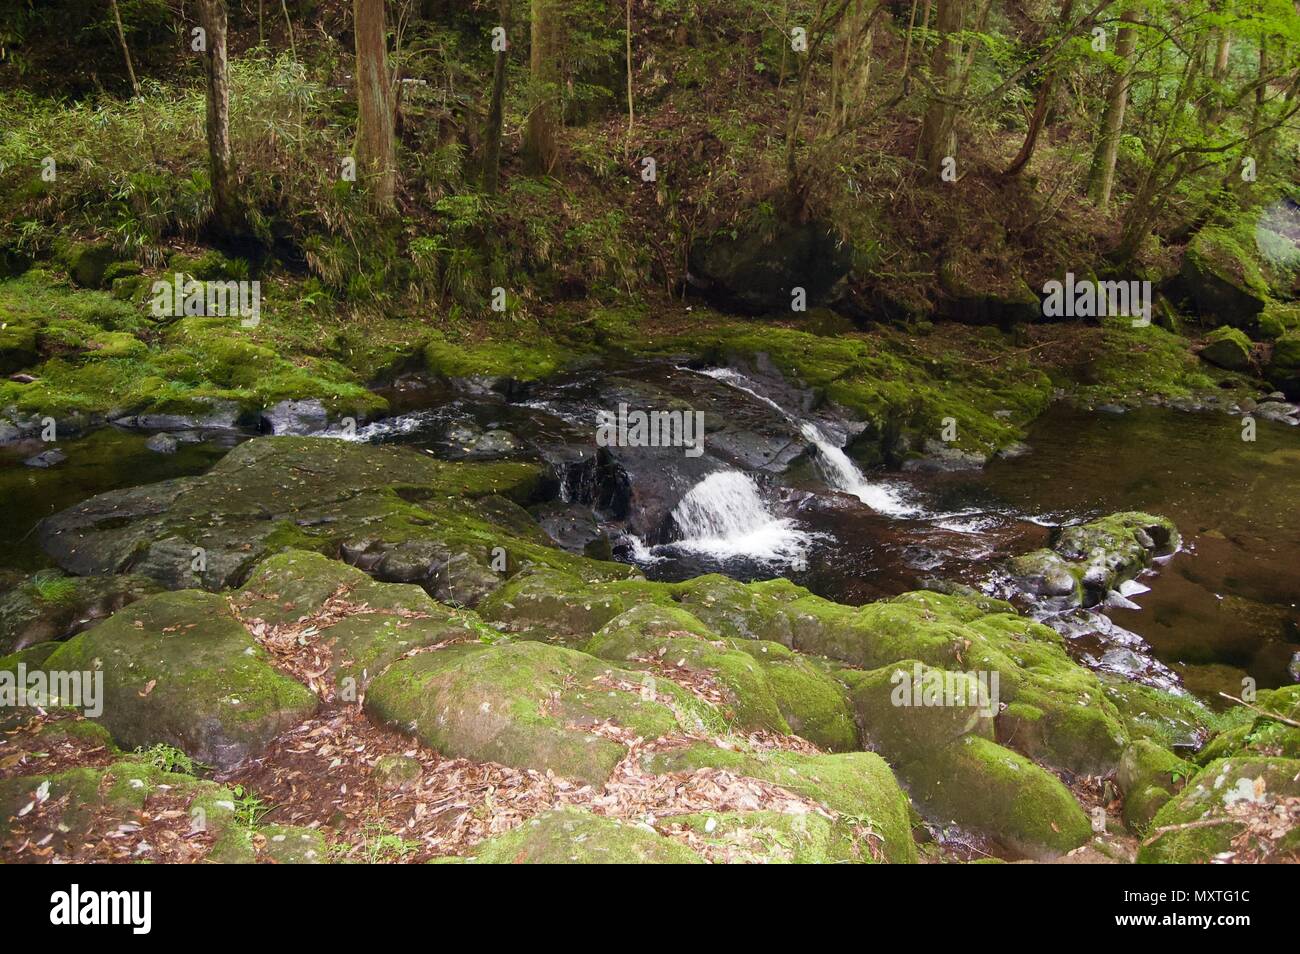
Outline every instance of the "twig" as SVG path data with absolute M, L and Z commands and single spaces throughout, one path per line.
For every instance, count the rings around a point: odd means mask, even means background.
M 1296 728 L 1300 728 L 1300 722 L 1294 720 L 1254 705 L 1224 692 L 1220 691 L 1218 695 L 1242 705 L 1267 717 Z

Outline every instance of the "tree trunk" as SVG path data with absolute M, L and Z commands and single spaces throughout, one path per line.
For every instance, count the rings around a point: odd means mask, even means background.
M 867 0 L 853 0 L 837 28 L 832 51 L 831 98 L 830 112 L 832 129 L 842 129 L 849 125 L 865 101 L 871 65 L 872 37 L 875 16 Z
M 506 46 L 496 52 L 494 67 L 491 101 L 485 134 L 485 150 L 482 174 L 484 192 L 495 194 L 498 187 L 504 116 L 504 102 L 506 89 L 509 52 L 510 20 L 510 0 L 498 0 L 500 25 L 505 32 Z
M 1108 208 L 1112 196 L 1118 153 L 1128 101 L 1131 78 L 1129 72 L 1131 59 L 1136 47 L 1136 30 L 1125 25 L 1119 30 L 1116 53 L 1121 61 L 1119 72 L 1112 81 L 1108 94 L 1101 130 L 1090 170 L 1088 192 L 1094 203 L 1102 210 Z M 1121 19 L 1126 24 L 1137 23 L 1137 14 L 1127 11 Z
M 133 95 L 137 97 L 140 95 L 140 89 L 134 69 L 123 25 L 117 0 L 110 0 L 118 38 L 124 57 L 132 89 Z
M 1049 69 L 1043 77 L 1036 100 L 1034 112 L 1023 144 L 1019 152 L 1003 175 L 1016 176 L 1028 165 L 1034 153 L 1049 111 L 1057 77 L 1057 70 Z M 1061 7 L 1060 24 L 1063 29 L 1070 24 L 1073 13 L 1074 0 L 1065 0 Z
M 558 160 L 557 130 L 560 123 L 560 74 L 559 63 L 562 31 L 561 22 L 562 13 L 559 0 L 531 0 L 531 50 L 530 59 L 531 99 L 525 146 L 525 154 L 528 166 L 533 173 L 550 174 Z
M 229 236 L 239 231 L 242 223 L 235 191 L 236 181 L 229 127 L 229 83 L 227 53 L 227 17 L 225 0 L 201 0 L 200 9 L 201 22 L 206 35 L 206 52 L 205 63 L 207 68 L 206 121 L 214 224 L 221 234 Z
M 387 57 L 384 0 L 354 0 L 354 27 L 356 54 L 356 76 L 358 107 L 358 125 L 355 151 L 357 168 L 366 177 L 374 205 L 382 211 L 392 210 L 395 204 L 396 176 L 393 101 Z
M 961 71 L 962 49 L 960 34 L 963 29 L 967 0 L 936 0 L 935 28 L 939 37 L 931 58 L 931 77 L 936 89 L 931 96 L 924 118 L 920 135 L 918 158 L 929 174 L 935 177 L 940 175 L 944 158 L 955 152 L 955 130 L 957 107 L 952 99 L 958 91 Z

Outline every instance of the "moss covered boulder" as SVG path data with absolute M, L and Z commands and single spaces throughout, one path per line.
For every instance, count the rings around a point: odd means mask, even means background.
M 583 647 L 590 654 L 672 679 L 678 673 L 687 678 L 705 677 L 725 697 L 717 701 L 725 719 L 744 729 L 766 729 L 782 733 L 794 732 L 825 748 L 842 751 L 856 747 L 857 736 L 843 687 L 821 666 L 777 643 L 750 639 L 720 638 L 684 608 L 643 603 L 612 619 Z
M 916 760 L 943 749 L 965 735 L 976 734 L 993 739 L 997 700 L 991 695 L 989 682 L 980 683 L 975 674 L 947 671 L 925 666 L 914 659 L 867 672 L 847 672 L 845 677 L 851 687 L 855 712 L 865 741 L 895 764 Z
M 1147 829 L 1158 811 L 1183 788 L 1185 784 L 1197 771 L 1196 767 L 1180 758 L 1167 749 L 1148 740 L 1138 740 L 1125 751 L 1115 780 L 1124 796 L 1123 819 L 1131 830 L 1141 833 Z
M 846 817 L 859 829 L 858 844 L 867 848 L 861 854 L 862 860 L 875 860 L 908 864 L 916 860 L 916 848 L 912 835 L 908 801 L 888 765 L 878 754 L 863 752 L 815 755 L 781 751 L 748 751 L 701 743 L 675 748 L 647 759 L 647 769 L 662 773 L 689 773 L 704 769 L 719 769 L 774 784 L 816 802 L 832 812 Z
M 541 478 L 539 466 L 526 464 L 455 464 L 440 462 L 409 448 L 379 447 L 319 438 L 278 437 L 253 440 L 236 447 L 206 474 L 101 494 L 42 521 L 38 533 L 43 548 L 62 567 L 76 574 L 110 574 L 130 569 L 173 589 L 192 587 L 215 590 L 240 585 L 259 559 L 285 548 L 299 548 L 345 558 L 379 578 L 395 582 L 417 582 L 443 601 L 472 604 L 526 563 L 580 568 L 588 577 L 619 578 L 632 572 L 626 566 L 585 561 L 548 546 L 543 532 L 518 504 L 532 499 Z
M 832 864 L 857 863 L 870 860 L 871 834 L 858 832 L 851 822 L 842 817 L 831 819 L 817 813 L 791 814 L 768 811 L 749 812 L 710 812 L 666 817 L 657 823 L 657 829 L 681 839 L 713 863 L 766 864 Z
M 419 654 L 395 663 L 369 685 L 364 707 L 370 717 L 410 734 L 445 755 L 499 763 L 516 768 L 541 771 L 601 786 L 628 752 L 626 742 L 722 726 L 719 712 L 667 680 L 616 667 L 576 650 L 530 642 L 489 645 L 461 645 Z
M 1043 860 L 1054 858 L 1086 843 L 1091 835 L 1091 824 L 1072 794 L 1057 778 L 1028 759 L 983 737 L 970 734 L 928 757 L 897 766 L 898 772 L 907 782 L 912 797 L 929 816 L 981 831 L 1004 845 L 1031 858 Z
M 1300 760 L 1300 729 L 1285 721 L 1300 722 L 1300 684 L 1273 690 L 1261 690 L 1254 701 L 1255 709 L 1239 706 L 1226 713 L 1221 720 L 1226 725 L 1210 739 L 1196 757 L 1198 763 L 1205 764 L 1216 759 L 1245 755 L 1276 756 Z
M 1300 760 L 1245 756 L 1213 761 L 1203 768 L 1177 797 L 1167 802 L 1157 813 L 1138 855 L 1138 863 L 1207 863 L 1215 861 L 1300 861 L 1300 774 Z
M 581 809 L 561 808 L 543 813 L 508 833 L 496 836 L 479 844 L 467 860 L 480 864 L 697 864 L 705 860 L 683 845 L 662 836 L 649 827 L 602 817 Z
M 259 753 L 275 736 L 307 718 L 316 708 L 317 699 L 306 687 L 275 670 L 223 597 L 192 590 L 151 596 L 132 604 L 98 626 L 68 641 L 43 662 L 47 670 L 103 673 L 102 713 L 94 717 L 126 748 L 166 743 L 209 765 L 227 768 Z
M 1300 330 L 1291 330 L 1279 338 L 1274 345 L 1271 357 L 1264 374 L 1271 384 L 1283 391 L 1291 400 L 1300 399 Z
M 410 650 L 456 641 L 477 641 L 481 636 L 498 634 L 480 621 L 472 611 L 454 610 L 435 601 L 419 586 L 381 583 L 356 568 L 314 552 L 289 549 L 258 564 L 245 586 L 231 600 L 242 621 L 250 627 L 311 629 L 313 644 L 327 651 L 330 684 L 341 689 L 363 690 L 373 677 Z
M 1221 368 L 1232 371 L 1247 372 L 1252 369 L 1251 344 L 1250 339 L 1242 332 L 1232 327 L 1222 326 L 1206 336 L 1199 353 L 1202 359 Z
M 1181 546 L 1181 538 L 1173 522 L 1161 516 L 1132 511 L 1116 513 L 1084 524 L 1062 528 L 1057 534 L 1051 548 L 1035 551 L 1013 559 L 1010 567 L 1014 585 L 1033 596 L 1046 598 L 1062 609 L 1077 605 L 1091 606 L 1102 602 L 1111 590 L 1151 566 L 1155 558 L 1172 554 Z
M 1268 285 L 1253 254 L 1231 230 L 1207 226 L 1198 232 L 1186 249 L 1180 279 L 1196 310 L 1204 319 L 1223 322 L 1238 328 L 1249 328 L 1268 303 L 1270 298 Z

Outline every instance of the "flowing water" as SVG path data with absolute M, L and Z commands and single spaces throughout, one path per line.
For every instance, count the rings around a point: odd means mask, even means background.
M 1142 509 L 1170 516 L 1184 533 L 1185 550 L 1126 590 L 1106 614 L 1200 695 L 1239 691 L 1247 674 L 1264 687 L 1289 682 L 1287 664 L 1300 647 L 1300 430 L 1260 420 L 1255 442 L 1242 441 L 1240 420 L 1220 413 L 1191 414 L 1153 407 L 1121 415 L 1094 414 L 1057 405 L 1029 433 L 1030 454 L 966 474 L 865 474 L 844 451 L 855 425 L 826 416 L 807 396 L 730 368 L 694 370 L 661 365 L 638 365 L 558 379 L 509 396 L 485 390 L 457 392 L 431 384 L 386 393 L 395 415 L 336 438 L 415 445 L 448 459 L 534 459 L 548 463 L 556 474 L 553 506 L 584 515 L 594 534 L 607 534 L 617 558 L 639 563 L 652 578 L 679 579 L 712 571 L 744 579 L 787 576 L 830 598 L 851 604 L 884 598 L 943 579 L 994 589 L 1000 565 L 1018 553 L 1049 544 L 1051 528 L 1121 510 Z M 104 490 L 203 471 L 246 434 L 223 433 L 161 456 L 146 449 L 144 435 L 105 428 L 61 444 L 69 459 L 50 469 L 27 468 L 21 461 L 46 447 L 31 443 L 0 450 L 0 569 L 30 571 L 45 564 L 31 533 L 38 519 Z M 696 461 L 675 448 L 595 448 L 595 412 L 624 400 L 656 407 L 679 403 L 705 409 L 705 454 Z

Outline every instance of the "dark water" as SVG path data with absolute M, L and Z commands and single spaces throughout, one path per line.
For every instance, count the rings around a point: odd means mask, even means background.
M 1141 610 L 1115 609 L 1108 613 L 1116 623 L 1144 637 L 1162 660 L 1181 673 L 1189 689 L 1206 696 L 1220 689 L 1237 694 L 1243 674 L 1253 676 L 1262 687 L 1288 683 L 1287 664 L 1300 642 L 1300 429 L 1259 420 L 1254 443 L 1243 441 L 1241 419 L 1220 413 L 1187 413 L 1151 408 L 1120 415 L 1092 414 L 1057 406 L 1037 422 L 1029 438 L 1034 453 L 1015 461 L 996 461 L 977 475 L 930 480 L 921 490 L 923 498 L 942 508 L 969 505 L 1014 511 L 1053 523 L 1073 522 L 1120 510 L 1141 509 L 1171 517 L 1183 533 L 1185 549 L 1144 581 L 1152 590 L 1134 598 Z
M 175 454 L 163 455 L 146 449 L 147 436 L 106 426 L 82 436 L 47 445 L 39 441 L 28 441 L 0 448 L 0 568 L 31 570 L 50 565 L 36 545 L 34 529 L 40 519 L 104 491 L 203 472 L 229 450 L 231 437 L 181 445 Z M 66 461 L 49 468 L 28 467 L 22 461 L 55 446 L 67 454 Z

